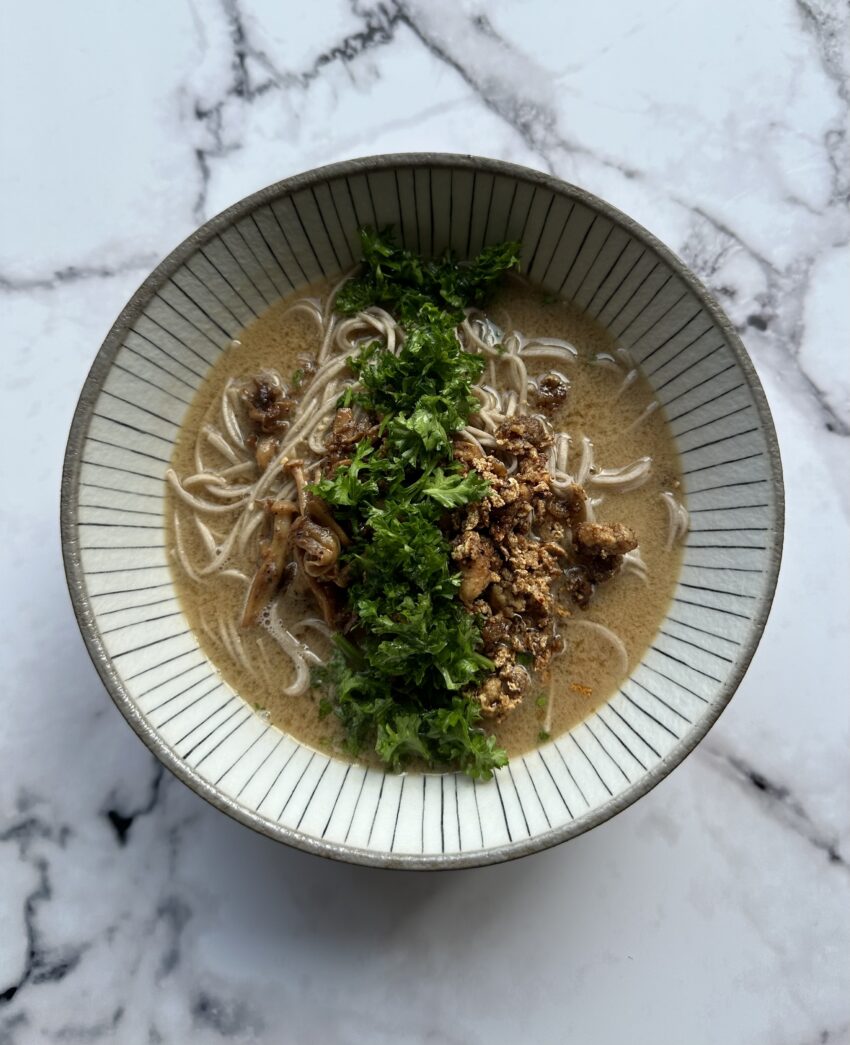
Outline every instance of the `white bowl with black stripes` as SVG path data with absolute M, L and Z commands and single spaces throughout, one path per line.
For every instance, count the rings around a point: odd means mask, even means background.
M 666 248 L 631 219 L 584 191 L 537 172 L 493 160 L 454 155 L 410 154 L 350 161 L 303 174 L 264 189 L 214 218 L 181 244 L 141 285 L 105 339 L 85 383 L 70 432 L 62 485 L 62 538 L 69 587 L 85 643 L 112 698 L 145 743 L 179 778 L 221 810 L 271 837 L 324 856 L 379 866 L 437 869 L 495 863 L 540 850 L 593 828 L 646 793 L 692 751 L 733 696 L 759 641 L 774 592 L 782 545 L 783 489 L 778 449 L 766 399 L 748 356 L 727 318 L 692 273 Z M 682 457 L 684 486 L 692 518 L 679 585 L 662 631 L 628 681 L 589 720 L 478 784 L 459 774 L 393 775 L 352 765 L 309 748 L 265 723 L 214 671 L 182 614 L 173 589 L 163 525 L 164 475 L 183 414 L 207 370 L 239 330 L 280 296 L 313 279 L 345 271 L 359 255 L 357 230 L 364 225 L 396 227 L 404 244 L 429 255 L 451 247 L 463 258 L 506 238 L 521 240 L 525 274 L 544 288 L 573 300 L 611 330 L 639 362 L 663 406 Z

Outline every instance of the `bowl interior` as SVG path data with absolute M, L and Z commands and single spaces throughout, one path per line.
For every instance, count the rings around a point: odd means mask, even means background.
M 220 215 L 183 244 L 148 278 L 119 318 L 97 357 L 82 395 L 70 437 L 63 487 L 63 536 L 70 587 L 85 639 L 113 698 L 150 747 L 191 786 L 229 813 L 266 833 L 312 851 L 363 862 L 404 866 L 453 866 L 494 861 L 545 847 L 597 824 L 649 789 L 697 743 L 731 697 L 755 649 L 773 594 L 781 546 L 782 488 L 775 438 L 764 396 L 736 334 L 699 284 L 669 252 L 632 221 L 580 190 L 515 166 L 472 158 L 399 156 L 341 164 L 270 187 Z M 206 372 L 240 330 L 279 297 L 314 279 L 347 270 L 359 256 L 357 232 L 362 225 L 395 226 L 403 244 L 429 255 L 451 248 L 463 258 L 507 237 L 522 241 L 523 271 L 535 282 L 574 301 L 608 328 L 633 353 L 663 406 L 679 449 L 692 523 L 677 591 L 666 620 L 640 665 L 613 698 L 578 727 L 499 771 L 491 784 L 474 783 L 462 775 L 391 775 L 345 763 L 306 747 L 267 724 L 219 678 L 189 628 L 173 593 L 163 529 L 164 475 L 182 416 Z

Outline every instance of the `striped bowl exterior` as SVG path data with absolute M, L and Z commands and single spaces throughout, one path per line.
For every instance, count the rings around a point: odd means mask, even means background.
M 94 362 L 73 421 L 63 476 L 62 534 L 70 591 L 87 645 L 112 697 L 143 739 L 176 774 L 214 804 L 258 830 L 301 848 L 351 861 L 389 866 L 439 868 L 490 863 L 545 848 L 600 823 L 650 789 L 692 749 L 729 701 L 754 652 L 772 600 L 781 551 L 783 508 L 781 467 L 768 407 L 748 357 L 727 319 L 681 262 L 635 223 L 600 200 L 547 176 L 500 162 L 462 156 L 400 155 L 347 162 L 281 182 L 233 206 L 190 237 L 148 277 L 116 322 Z M 671 610 L 642 662 L 611 700 L 573 730 L 500 770 L 489 784 L 476 783 L 458 774 L 392 775 L 344 763 L 306 747 L 264 722 L 219 676 L 200 648 L 174 596 L 163 529 L 164 476 L 181 419 L 207 371 L 239 331 L 279 297 L 320 276 L 334 276 L 358 259 L 358 227 L 395 225 L 405 246 L 432 255 L 449 248 L 465 257 L 506 238 L 521 240 L 524 272 L 539 285 L 572 300 L 616 335 L 640 364 L 664 408 L 679 449 L 692 525 Z

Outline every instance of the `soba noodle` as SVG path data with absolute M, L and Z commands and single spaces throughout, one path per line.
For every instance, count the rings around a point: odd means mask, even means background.
M 301 477 L 322 463 L 328 433 L 341 395 L 358 384 L 348 361 L 365 345 L 378 339 L 394 354 L 404 345 L 404 330 L 386 310 L 372 307 L 347 318 L 334 313 L 333 303 L 348 275 L 323 294 L 299 297 L 278 314 L 280 319 L 300 315 L 314 325 L 317 348 L 304 359 L 306 374 L 296 413 L 263 467 L 258 467 L 242 393 L 251 374 L 227 379 L 197 430 L 191 456 L 195 471 L 170 468 L 165 475 L 172 497 L 173 560 L 198 598 L 224 578 L 247 593 L 251 578 L 245 571 L 245 556 L 252 556 L 265 518 L 265 503 L 294 501 L 302 495 Z M 541 417 L 551 432 L 553 423 L 536 408 L 542 377 L 551 375 L 568 388 L 581 353 L 567 340 L 514 329 L 503 330 L 492 316 L 470 309 L 456 329 L 456 338 L 468 352 L 480 354 L 488 361 L 480 383 L 473 389 L 479 405 L 459 437 L 486 452 L 501 457 L 510 475 L 516 468 L 516 457 L 498 448 L 494 434 L 507 418 L 531 413 Z M 612 468 L 599 465 L 590 431 L 569 432 L 555 428 L 547 459 L 554 491 L 560 496 L 575 483 L 587 489 L 587 517 L 591 522 L 602 512 L 618 518 L 617 499 L 645 485 L 653 473 L 653 458 L 645 454 Z M 306 606 L 300 619 L 283 621 L 276 601 L 264 609 L 259 622 L 289 663 L 288 680 L 279 688 L 289 699 L 301 696 L 310 688 L 311 668 L 327 657 L 332 630 Z M 274 671 L 259 638 L 249 652 L 234 622 L 231 608 L 212 597 L 204 600 L 203 628 L 244 672 L 274 686 Z M 594 634 L 612 653 L 612 674 L 626 675 L 631 657 L 623 638 L 607 625 L 567 614 L 564 624 L 565 650 L 573 629 Z M 611 398 L 614 403 L 633 392 L 641 376 L 626 349 L 595 353 L 591 363 L 619 380 Z M 670 490 L 659 494 L 669 521 L 664 544 L 669 553 L 688 531 L 688 512 Z M 623 583 L 651 584 L 652 573 L 639 548 L 623 557 Z M 659 404 L 651 398 L 624 431 L 633 432 L 655 414 Z M 288 375 L 268 368 L 262 378 L 278 388 L 285 388 Z M 552 681 L 546 703 L 545 732 L 550 733 L 553 718 Z M 189 552 L 186 525 L 198 536 Z

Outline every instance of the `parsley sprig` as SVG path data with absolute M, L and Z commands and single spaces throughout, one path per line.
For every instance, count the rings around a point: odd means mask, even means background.
M 402 325 L 418 322 L 420 310 L 429 304 L 459 319 L 465 308 L 484 304 L 506 272 L 519 265 L 519 242 L 506 242 L 486 248 L 470 263 L 458 263 L 449 252 L 439 259 L 427 260 L 396 246 L 388 230 L 379 233 L 364 228 L 360 233 L 364 271 L 358 278 L 348 282 L 337 297 L 336 308 L 345 314 L 352 314 L 374 305 L 379 305 L 394 315 Z
M 388 233 L 362 232 L 363 274 L 348 283 L 337 298 L 336 309 L 348 314 L 377 304 L 391 312 L 403 326 L 406 340 L 395 355 L 381 342 L 372 342 L 351 361 L 361 387 L 351 398 L 380 420 L 380 441 L 360 441 L 351 462 L 313 486 L 353 537 L 344 557 L 352 579 L 346 593 L 357 623 L 348 637 L 338 636 L 335 654 L 319 680 L 329 688 L 331 708 L 344 725 L 349 749 L 355 754 L 370 745 L 391 769 L 400 769 L 412 760 L 461 769 L 476 778 L 488 778 L 508 757 L 480 727 L 480 707 L 468 692 L 494 666 L 480 651 L 480 626 L 459 601 L 460 575 L 452 568 L 451 545 L 441 526 L 448 512 L 483 498 L 489 485 L 474 471 L 464 476 L 452 456 L 451 436 L 465 425 L 476 403 L 470 389 L 482 372 L 483 360 L 463 350 L 453 332 L 466 306 L 483 304 L 504 273 L 518 263 L 518 244 L 491 246 L 470 263 L 458 263 L 450 257 L 428 262 L 394 245 Z

